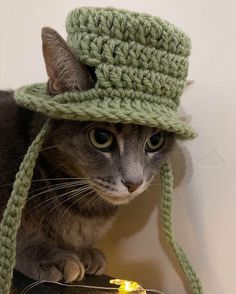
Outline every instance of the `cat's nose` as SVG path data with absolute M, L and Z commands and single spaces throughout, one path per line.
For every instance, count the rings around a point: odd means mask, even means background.
M 143 182 L 143 180 L 142 179 L 137 181 L 133 181 L 123 180 L 123 179 L 121 180 L 124 185 L 128 188 L 128 190 L 130 193 L 133 192 L 138 189 L 138 188 Z

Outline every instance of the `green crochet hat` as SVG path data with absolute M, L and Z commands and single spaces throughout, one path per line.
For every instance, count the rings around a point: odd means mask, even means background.
M 53 102 L 51 96 L 46 96 L 45 85 L 40 84 L 24 87 L 16 92 L 16 102 L 29 109 L 43 113 L 48 116 L 61 119 L 101 121 L 131 123 L 159 127 L 168 131 L 175 132 L 179 137 L 189 139 L 195 137 L 195 133 L 191 127 L 179 119 L 176 114 L 180 101 L 180 97 L 185 87 L 188 70 L 188 57 L 190 53 L 190 39 L 180 30 L 173 25 L 157 17 L 109 8 L 80 8 L 72 11 L 67 18 L 66 25 L 68 36 L 68 43 L 77 58 L 85 64 L 95 69 L 97 81 L 95 87 L 87 91 L 65 93 L 56 97 Z
M 190 53 L 190 40 L 183 32 L 168 22 L 153 16 L 109 8 L 80 8 L 72 11 L 67 18 L 66 26 L 68 34 L 68 43 L 78 59 L 95 70 L 97 80 L 94 88 L 83 92 L 76 91 L 68 92 L 51 97 L 46 93 L 46 84 L 35 84 L 18 89 L 15 93 L 15 99 L 18 104 L 33 111 L 42 113 L 49 118 L 29 148 L 22 162 L 16 177 L 12 192 L 0 225 L 0 293 L 5 294 L 9 293 L 16 254 L 16 239 L 17 231 L 20 225 L 22 211 L 27 200 L 27 195 L 30 188 L 34 168 L 38 154 L 50 128 L 50 118 L 86 121 L 101 121 L 129 123 L 158 127 L 177 134 L 181 138 L 191 139 L 195 137 L 195 133 L 190 126 L 178 119 L 176 114 L 180 101 L 180 97 L 185 86 L 188 69 L 188 57 Z M 166 161 L 161 168 L 162 198 L 162 218 L 165 233 L 177 257 L 181 267 L 189 280 L 193 293 L 200 294 L 202 290 L 201 284 L 182 249 L 176 242 L 173 235 L 171 219 L 173 179 L 170 163 Z

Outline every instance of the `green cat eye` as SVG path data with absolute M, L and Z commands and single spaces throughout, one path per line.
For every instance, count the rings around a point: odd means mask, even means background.
M 158 132 L 154 134 L 147 140 L 146 144 L 145 149 L 147 152 L 155 152 L 161 149 L 163 146 L 165 142 L 165 137 L 164 132 Z
M 113 144 L 114 140 L 114 135 L 109 131 L 105 129 L 95 128 L 96 129 L 92 129 L 89 133 L 89 138 L 92 145 L 96 148 L 102 151 L 109 151 L 109 148 L 111 148 Z

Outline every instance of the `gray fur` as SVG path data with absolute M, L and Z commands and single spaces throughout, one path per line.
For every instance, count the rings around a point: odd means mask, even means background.
M 21 226 L 17 238 L 17 256 L 16 269 L 35 279 L 44 279 L 56 281 L 62 280 L 69 282 L 83 278 L 85 272 L 91 274 L 103 274 L 105 267 L 105 259 L 103 254 L 93 247 L 112 225 L 119 205 L 127 203 L 146 189 L 158 171 L 161 163 L 173 145 L 174 137 L 171 133 L 165 133 L 165 144 L 160 150 L 152 153 L 145 152 L 146 142 L 156 130 L 151 128 L 142 126 L 92 122 L 77 122 L 54 120 L 37 162 L 31 188 L 23 214 Z M 16 173 L 29 145 L 40 129 L 45 118 L 40 115 L 18 107 L 13 100 L 13 92 L 6 92 L 0 91 L 0 176 L 2 183 L 0 190 L 0 218 L 3 212 L 10 194 Z M 75 63 L 73 54 L 59 35 L 47 27 L 42 34 L 45 63 L 49 75 L 48 92 L 53 95 L 59 91 L 69 91 L 87 88 L 92 86 L 94 80 L 93 73 L 83 65 Z M 91 129 L 100 128 L 108 130 L 113 134 L 116 143 L 113 149 L 107 152 L 103 152 L 92 145 L 89 136 Z M 66 74 L 62 69 L 65 63 Z M 50 44 L 50 50 L 45 50 Z M 80 71 L 82 76 L 77 77 Z

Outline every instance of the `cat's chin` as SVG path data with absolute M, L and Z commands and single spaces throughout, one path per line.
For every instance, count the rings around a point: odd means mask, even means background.
M 118 191 L 118 190 L 114 192 L 112 191 L 107 191 L 105 192 L 98 186 L 95 187 L 91 185 L 92 188 L 99 197 L 104 200 L 110 204 L 117 206 L 119 205 L 123 205 L 128 203 L 146 190 L 149 185 L 150 181 L 149 183 L 145 185 L 141 185 L 138 189 L 131 193 L 124 191 Z
M 106 194 L 99 192 L 97 192 L 100 197 L 104 200 L 110 204 L 115 205 L 123 205 L 128 203 L 138 195 L 136 194 L 140 194 L 139 193 L 135 193 L 124 195 L 125 194 L 119 195 L 110 194 L 106 193 Z
M 114 193 L 112 192 L 108 192 L 108 191 L 104 193 L 105 192 L 101 190 L 97 187 L 93 187 L 93 189 L 100 198 L 101 198 L 110 204 L 117 206 L 120 205 L 124 205 L 128 203 L 146 190 L 149 185 L 150 184 L 143 186 L 131 193 L 125 192 L 123 191 L 119 193 L 118 191 Z
M 113 196 L 108 196 L 100 195 L 101 198 L 106 201 L 110 203 L 110 204 L 117 205 L 122 205 L 126 204 L 131 201 L 134 197 L 132 196 L 121 197 Z

